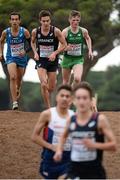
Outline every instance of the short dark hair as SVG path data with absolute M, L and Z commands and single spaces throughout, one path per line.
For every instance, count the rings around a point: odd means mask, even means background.
M 84 81 L 85 82 L 81 82 L 78 86 L 75 87 L 73 91 L 75 95 L 75 92 L 80 89 L 84 89 L 88 91 L 91 99 L 93 96 L 93 90 L 90 84 L 89 83 Z
M 69 85 L 60 85 L 57 90 L 57 94 L 62 90 L 66 90 L 70 92 L 72 95 L 72 87 Z
M 49 16 L 51 19 L 51 15 L 50 11 L 46 10 L 41 10 L 43 11 L 40 11 L 39 15 L 39 19 L 43 18 L 41 17 Z
M 81 17 L 81 13 L 80 12 L 76 10 L 72 10 L 69 15 L 69 18 L 79 16 L 77 17 Z
M 20 18 L 18 19 L 21 19 L 21 16 L 19 12 L 14 12 L 16 11 L 10 13 L 10 20 L 12 15 L 16 15 Z

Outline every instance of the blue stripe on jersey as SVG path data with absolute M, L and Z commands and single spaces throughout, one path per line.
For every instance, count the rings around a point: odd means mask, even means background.
M 44 130 L 44 135 L 43 133 L 44 138 L 47 142 L 52 143 L 53 133 L 54 133 L 53 130 L 48 127 L 47 126 Z
M 48 127 L 47 126 L 44 130 L 43 134 L 44 140 L 45 140 L 49 143 L 52 144 L 53 137 L 54 133 L 54 131 Z M 43 160 L 48 161 L 50 160 L 52 163 L 52 160 L 54 164 L 53 155 L 54 157 L 54 152 L 46 148 L 43 148 L 42 157 Z M 63 155 L 62 161 L 69 161 L 70 157 L 70 151 L 65 151 L 64 150 Z

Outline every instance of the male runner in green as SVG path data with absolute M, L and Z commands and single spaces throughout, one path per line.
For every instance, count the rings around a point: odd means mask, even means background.
M 69 82 L 70 80 L 71 71 L 73 70 L 74 77 L 73 86 L 80 83 L 83 71 L 83 65 L 84 61 L 83 48 L 85 42 L 84 42 L 85 40 L 88 48 L 88 55 L 89 59 L 93 59 L 92 46 L 91 39 L 88 33 L 87 29 L 84 28 L 79 26 L 80 20 L 81 20 L 81 16 L 79 11 L 72 10 L 69 16 L 69 20 L 70 26 L 64 29 L 62 33 L 63 33 L 64 37 L 66 38 L 67 44 L 68 45 L 64 54 L 63 60 L 61 65 L 62 65 L 63 84 L 65 84 Z

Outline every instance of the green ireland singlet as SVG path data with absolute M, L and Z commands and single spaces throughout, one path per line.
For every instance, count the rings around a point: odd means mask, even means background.
M 70 69 L 75 65 L 79 64 L 83 64 L 84 63 L 83 50 L 84 43 L 84 39 L 82 31 L 82 30 L 79 26 L 79 31 L 77 33 L 73 33 L 70 28 L 69 26 L 68 30 L 68 34 L 66 38 L 67 44 L 71 47 L 70 50 L 66 51 L 64 54 L 63 60 L 61 64 L 62 68 L 66 68 Z

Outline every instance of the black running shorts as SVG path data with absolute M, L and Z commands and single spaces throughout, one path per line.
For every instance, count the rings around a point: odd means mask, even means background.
M 58 68 L 58 60 L 57 59 L 54 61 L 50 61 L 46 59 L 41 59 L 38 61 L 36 61 L 36 64 L 35 69 L 40 68 L 46 69 L 48 73 L 49 72 L 56 72 L 56 71 Z

